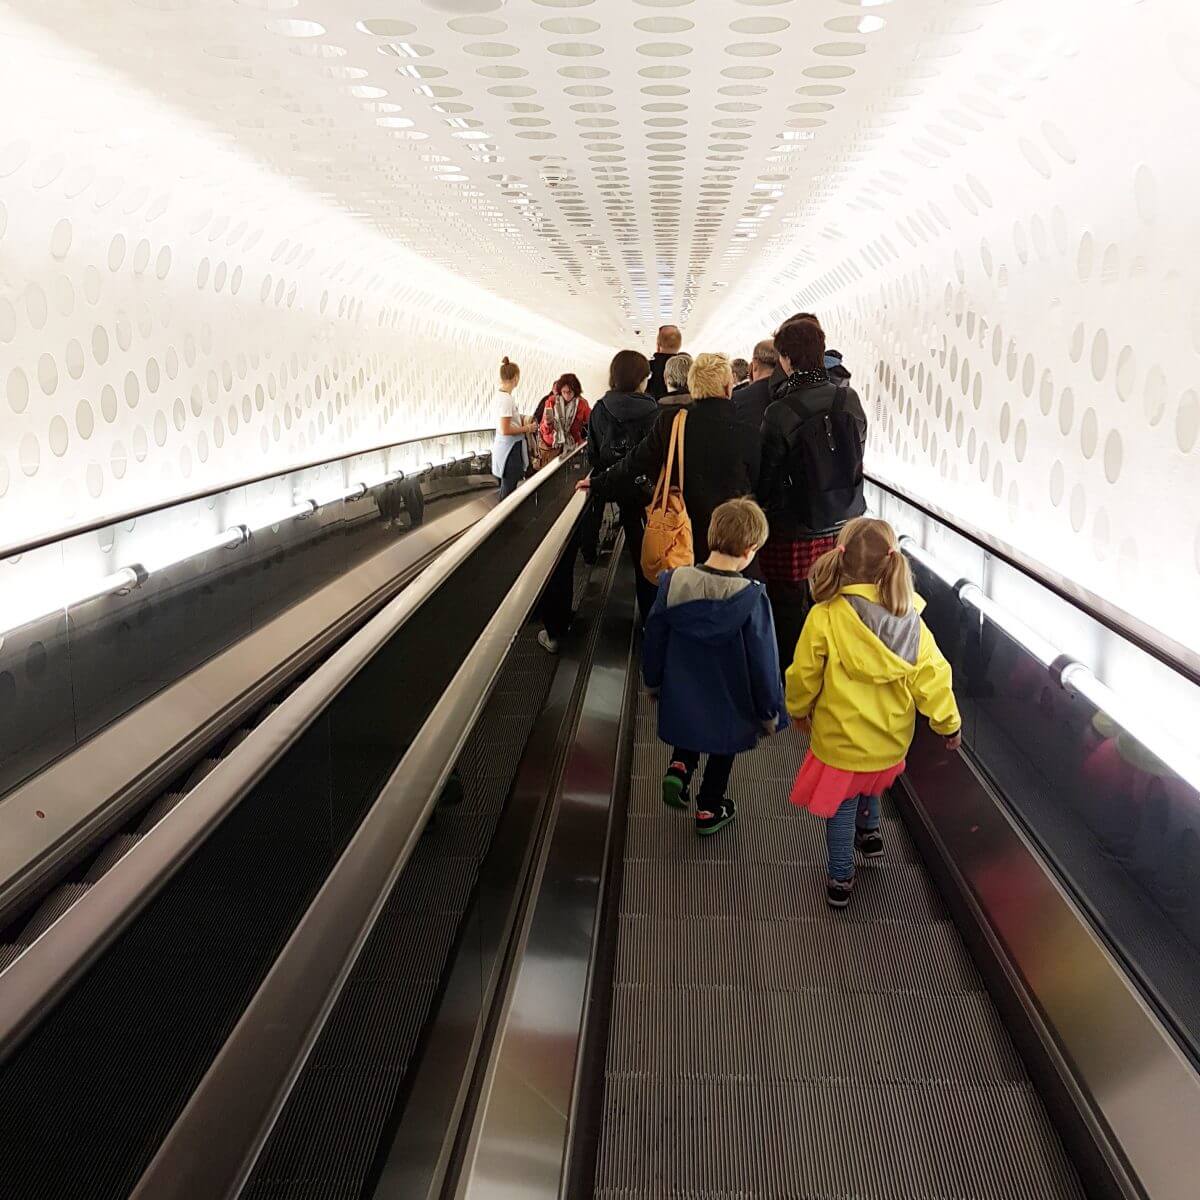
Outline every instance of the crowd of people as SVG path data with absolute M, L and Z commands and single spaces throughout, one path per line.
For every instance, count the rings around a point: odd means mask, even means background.
M 815 314 L 797 313 L 755 346 L 748 361 L 710 352 L 686 354 L 678 327 L 662 326 L 653 357 L 626 348 L 611 359 L 607 391 L 590 407 L 575 376 L 564 374 L 528 421 L 518 414 L 513 396 L 520 372 L 506 357 L 501 369 L 493 466 L 504 497 L 532 470 L 584 442 L 591 471 L 577 486 L 589 492 L 586 514 L 543 599 L 542 646 L 554 654 L 569 626 L 575 555 L 593 560 L 604 506 L 615 504 L 636 578 L 638 611 L 644 626 L 643 679 L 657 700 L 659 737 L 672 748 L 661 787 L 665 804 L 689 810 L 696 779 L 695 831 L 707 838 L 737 816 L 727 788 L 735 757 L 792 724 L 810 735 L 810 746 L 791 790 L 791 803 L 825 819 L 828 861 L 827 902 L 838 909 L 850 902 L 857 853 L 866 860 L 883 856 L 878 798 L 903 770 L 918 711 L 955 750 L 961 726 L 948 665 L 919 614 L 923 606 L 889 524 L 865 516 L 862 467 L 868 420 L 841 354 L 831 349 Z

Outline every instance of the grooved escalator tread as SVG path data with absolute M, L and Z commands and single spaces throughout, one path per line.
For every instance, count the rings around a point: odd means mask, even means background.
M 794 732 L 774 737 L 737 761 L 729 789 L 740 810 L 736 822 L 711 838 L 697 838 L 690 815 L 665 807 L 658 788 L 668 752 L 654 737 L 653 706 L 638 694 L 621 900 L 595 1197 L 599 1200 L 681 1197 L 715 1200 L 1082 1200 L 1083 1191 L 1008 1036 L 902 824 L 885 801 L 883 862 L 861 866 L 849 909 L 830 913 L 824 902 L 824 823 L 790 807 L 786 798 L 805 746 Z

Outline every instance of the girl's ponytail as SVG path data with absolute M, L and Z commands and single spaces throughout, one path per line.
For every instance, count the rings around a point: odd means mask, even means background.
M 867 517 L 851 519 L 842 529 L 835 548 L 819 557 L 812 565 L 808 579 L 813 598 L 817 603 L 831 600 L 846 586 L 852 584 L 876 584 L 881 602 L 892 615 L 903 616 L 912 610 L 915 596 L 909 564 L 897 546 L 895 532 L 887 522 Z
M 901 551 L 893 545 L 888 551 L 883 563 L 878 584 L 880 598 L 885 608 L 895 616 L 904 616 L 912 610 L 914 602 L 914 587 L 911 571 L 907 560 Z
M 814 602 L 823 602 L 833 599 L 838 593 L 843 585 L 844 569 L 844 551 L 841 545 L 819 556 L 809 569 L 808 580 Z

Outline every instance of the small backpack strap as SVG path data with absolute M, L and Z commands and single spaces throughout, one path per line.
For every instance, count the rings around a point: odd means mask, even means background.
M 668 444 L 668 449 L 666 461 L 659 474 L 651 504 L 650 509 L 658 507 L 661 498 L 661 508 L 665 513 L 667 506 L 667 499 L 669 492 L 675 452 L 675 426 L 673 422 Z
M 685 407 L 676 416 L 673 428 L 673 436 L 678 442 L 678 468 L 679 490 L 682 496 L 684 485 L 684 435 L 687 412 Z

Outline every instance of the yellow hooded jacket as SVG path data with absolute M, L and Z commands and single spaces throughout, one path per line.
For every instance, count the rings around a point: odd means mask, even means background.
M 926 715 L 936 733 L 949 737 L 961 728 L 961 719 L 952 689 L 951 669 L 919 615 L 925 602 L 917 596 L 913 612 L 898 619 L 881 606 L 875 585 L 855 584 L 844 587 L 831 601 L 816 604 L 808 615 L 792 663 L 786 673 L 786 706 L 793 718 L 812 717 L 812 753 L 824 764 L 853 772 L 878 772 L 898 764 L 906 755 L 914 734 L 916 710 Z

